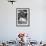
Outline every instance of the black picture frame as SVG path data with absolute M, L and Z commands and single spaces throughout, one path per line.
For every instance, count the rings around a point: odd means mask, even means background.
M 21 27 L 22 26 L 23 27 L 30 26 L 30 9 L 28 8 L 16 8 L 16 25 L 17 27 Z

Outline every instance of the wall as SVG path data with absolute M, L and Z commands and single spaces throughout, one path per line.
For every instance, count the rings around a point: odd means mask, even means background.
M 45 6 L 46 8 L 45 4 L 46 6 L 46 1 L 44 0 L 17 0 L 16 4 L 15 2 L 13 6 L 11 3 L 7 2 L 7 0 L 0 0 L 0 40 L 12 40 L 10 39 L 14 40 L 15 40 L 15 39 L 17 36 L 18 32 L 25 32 L 30 34 L 32 39 L 35 40 L 39 41 L 42 40 L 46 40 L 46 35 L 45 37 L 46 33 L 46 12 L 45 14 L 46 10 Z M 33 10 L 30 10 L 30 27 L 16 27 L 16 8 L 29 8 Z M 17 33 L 17 34 L 16 35 L 16 33 Z

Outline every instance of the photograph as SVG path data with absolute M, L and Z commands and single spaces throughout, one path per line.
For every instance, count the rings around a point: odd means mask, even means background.
M 19 26 L 29 26 L 30 22 L 30 9 L 28 8 L 17 8 L 16 11 L 16 25 Z

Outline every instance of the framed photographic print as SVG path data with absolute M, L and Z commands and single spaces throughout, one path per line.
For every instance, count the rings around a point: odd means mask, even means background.
M 16 26 L 30 26 L 30 9 L 28 8 L 16 8 Z

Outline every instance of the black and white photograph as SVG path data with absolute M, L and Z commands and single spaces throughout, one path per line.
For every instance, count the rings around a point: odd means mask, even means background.
M 17 8 L 16 11 L 16 25 L 19 26 L 29 26 L 30 20 L 29 22 L 30 18 L 30 9 L 28 8 Z

